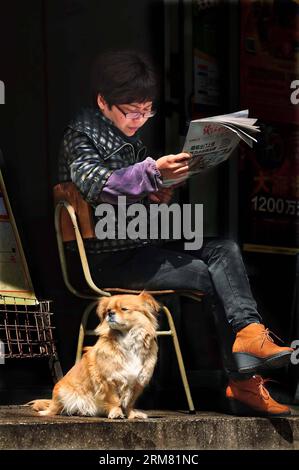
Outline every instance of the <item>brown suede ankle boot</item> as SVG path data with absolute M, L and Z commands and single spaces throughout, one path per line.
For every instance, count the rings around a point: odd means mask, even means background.
M 280 347 L 275 344 L 273 339 L 271 338 L 269 329 L 266 329 L 264 325 L 256 323 L 251 323 L 244 328 L 237 332 L 236 338 L 232 348 L 234 358 L 239 372 L 242 373 L 254 373 L 262 369 L 272 369 L 288 365 L 293 349 L 288 347 Z
M 285 416 L 291 414 L 290 407 L 280 404 L 273 399 L 271 397 L 268 391 L 264 386 L 266 381 L 262 377 L 257 375 L 250 378 L 250 379 L 242 381 L 236 381 L 230 380 L 229 384 L 226 389 L 226 396 L 229 400 L 230 405 L 230 409 L 233 414 L 247 416 Z

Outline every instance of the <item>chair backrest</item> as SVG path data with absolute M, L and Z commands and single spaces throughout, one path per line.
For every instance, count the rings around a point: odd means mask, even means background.
M 78 291 L 72 284 L 69 277 L 68 269 L 64 247 L 64 242 L 71 241 L 76 241 L 82 268 L 87 285 L 92 292 L 98 296 L 109 296 L 110 294 L 97 287 L 91 276 L 83 240 L 83 238 L 94 238 L 95 236 L 93 217 L 91 208 L 82 197 L 74 184 L 69 182 L 56 185 L 53 190 L 54 194 L 55 210 L 55 223 L 56 233 L 60 262 L 64 281 L 68 289 L 77 297 L 93 299 L 96 297 Z
M 76 214 L 82 238 L 94 238 L 95 236 L 94 223 L 91 206 L 84 200 L 74 183 L 68 182 L 57 184 L 53 189 L 55 207 L 60 201 L 67 201 L 73 208 Z M 76 240 L 73 224 L 65 208 L 62 208 L 61 213 L 61 231 L 63 242 Z

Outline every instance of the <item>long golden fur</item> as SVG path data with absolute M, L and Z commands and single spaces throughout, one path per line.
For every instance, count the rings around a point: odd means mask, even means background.
M 139 295 L 117 295 L 110 297 L 105 297 L 100 300 L 97 310 L 101 322 L 96 331 L 99 337 L 95 345 L 87 349 L 81 360 L 54 386 L 52 400 L 34 400 L 28 404 L 41 415 L 55 415 L 60 414 L 90 416 L 106 416 L 110 418 L 147 418 L 146 414 L 133 409 L 135 401 L 151 378 L 157 359 L 157 343 L 156 339 L 157 317 L 159 305 L 149 294 L 143 292 Z

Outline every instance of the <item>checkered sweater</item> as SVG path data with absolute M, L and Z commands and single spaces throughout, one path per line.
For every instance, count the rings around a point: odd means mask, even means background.
M 62 142 L 59 160 L 59 182 L 71 181 L 75 184 L 85 200 L 94 207 L 101 203 L 101 193 L 109 178 L 114 171 L 143 161 L 146 157 L 147 150 L 139 139 L 129 139 L 115 127 L 111 121 L 104 116 L 99 110 L 91 109 L 83 109 L 67 127 Z M 149 244 L 152 240 L 113 239 L 99 240 L 95 238 L 85 240 L 86 251 L 91 254 L 130 249 Z M 67 242 L 67 249 L 75 250 L 75 243 Z M 117 236 L 117 211 L 115 206 L 116 220 L 116 238 Z M 146 198 L 141 201 L 148 207 L 148 202 Z M 127 217 L 127 223 L 131 220 Z

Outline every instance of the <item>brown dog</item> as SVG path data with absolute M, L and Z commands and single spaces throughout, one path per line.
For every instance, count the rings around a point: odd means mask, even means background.
M 100 300 L 97 312 L 102 322 L 96 329 L 99 338 L 95 345 L 87 349 L 80 362 L 75 365 L 53 388 L 52 400 L 34 400 L 28 404 L 41 415 L 54 415 L 59 414 L 93 416 L 106 416 L 110 418 L 147 418 L 146 414 L 133 409 L 135 401 L 151 378 L 157 359 L 157 343 L 156 339 L 157 317 L 159 305 L 152 296 L 143 291 L 140 295 L 117 295 L 110 297 L 105 297 Z

